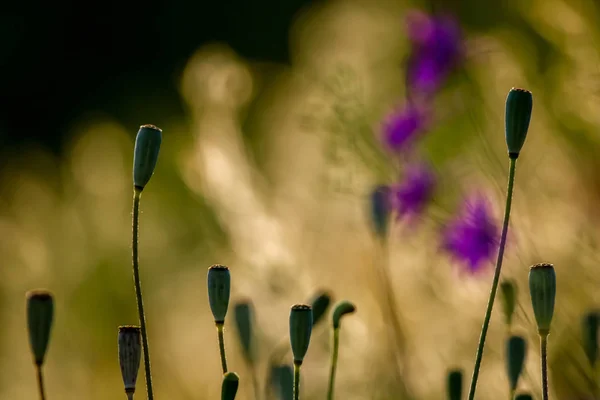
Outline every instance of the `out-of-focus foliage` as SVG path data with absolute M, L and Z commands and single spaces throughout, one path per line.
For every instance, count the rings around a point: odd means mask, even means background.
M 291 28 L 292 66 L 267 65 L 243 60 L 221 43 L 203 47 L 191 57 L 181 77 L 181 94 L 188 107 L 188 119 L 163 124 L 163 141 L 156 173 L 144 191 L 140 232 L 140 261 L 157 398 L 204 399 L 219 397 L 221 381 L 218 350 L 206 292 L 206 267 L 219 262 L 231 267 L 232 302 L 250 298 L 255 308 L 257 363 L 261 382 L 268 380 L 268 353 L 287 335 L 289 306 L 308 300 L 317 288 L 325 288 L 337 298 L 351 298 L 359 312 L 343 323 L 336 395 L 344 399 L 391 399 L 391 365 L 374 266 L 382 257 L 370 229 L 368 199 L 374 184 L 395 179 L 398 168 L 378 145 L 382 118 L 403 100 L 407 49 L 404 21 L 408 9 L 431 5 L 383 0 L 325 1 L 305 10 Z M 435 123 L 419 147 L 435 167 L 441 187 L 428 211 L 416 226 L 395 223 L 390 227 L 389 256 L 405 350 L 401 368 L 403 384 L 415 399 L 439 399 L 444 395 L 448 369 L 461 367 L 470 377 L 491 275 L 465 276 L 439 247 L 441 224 L 452 216 L 462 196 L 475 191 L 488 193 L 497 219 L 503 202 L 507 160 L 503 124 L 505 95 L 513 85 L 533 91 L 535 104 L 527 142 L 519 159 L 513 212 L 503 275 L 516 281 L 520 299 L 526 299 L 528 265 L 551 261 L 557 269 L 557 296 L 549 348 L 550 379 L 555 398 L 584 399 L 596 380 L 581 344 L 580 318 L 590 308 L 597 307 L 600 182 L 598 158 L 600 36 L 600 10 L 593 0 L 545 0 L 494 2 L 458 1 L 441 3 L 456 14 L 468 37 L 466 62 L 435 99 Z M 32 147 L 8 159 L 0 181 L 0 322 L 0 399 L 34 398 L 36 387 L 26 334 L 24 292 L 42 286 L 53 291 L 56 303 L 52 341 L 46 359 L 47 394 L 50 399 L 103 399 L 123 396 L 117 357 L 117 326 L 137 323 L 130 262 L 132 149 L 137 126 L 125 126 L 109 116 L 83 120 L 73 127 L 73 139 L 60 160 Z M 497 306 L 488 336 L 477 396 L 481 400 L 507 397 L 504 352 L 506 329 Z M 307 399 L 323 398 L 327 385 L 329 334 L 325 325 L 315 327 L 303 368 L 303 395 Z M 537 331 L 529 302 L 518 303 L 511 329 L 531 342 L 518 390 L 540 393 Z M 240 374 L 240 400 L 252 399 L 253 387 L 228 315 L 225 336 L 231 369 Z M 137 110 L 141 124 L 152 123 L 154 115 L 144 112 L 144 99 L 135 99 L 127 106 Z

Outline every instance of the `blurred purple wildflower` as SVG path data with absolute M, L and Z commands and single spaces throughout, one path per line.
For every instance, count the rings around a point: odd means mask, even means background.
M 404 180 L 391 188 L 391 203 L 392 207 L 397 213 L 399 218 L 406 217 L 411 218 L 421 214 L 429 202 L 432 198 L 436 183 L 435 175 L 431 169 L 425 164 L 409 165 L 406 169 Z
M 499 241 L 499 230 L 494 220 L 490 210 L 490 204 L 484 197 L 479 195 L 466 200 L 461 214 L 452 221 L 444 232 L 444 248 L 452 254 L 457 259 L 465 263 L 469 272 L 474 273 L 480 271 L 486 262 L 490 260 L 494 256 L 498 249 Z
M 410 92 L 430 94 L 438 89 L 450 73 L 459 63 L 463 55 L 463 36 L 459 25 L 455 19 L 449 16 L 432 16 L 415 10 L 407 19 L 408 35 L 412 45 L 412 52 L 408 60 L 407 75 L 407 81 Z
M 407 105 L 389 115 L 383 125 L 383 141 L 388 150 L 395 152 L 404 152 L 410 149 L 416 138 L 425 131 L 426 119 L 426 115 L 423 109 L 411 105 Z

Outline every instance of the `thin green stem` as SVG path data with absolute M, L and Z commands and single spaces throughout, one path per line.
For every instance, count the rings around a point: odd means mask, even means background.
M 254 396 L 255 400 L 260 400 L 260 388 L 259 383 L 257 378 L 256 369 L 253 363 L 250 367 L 250 370 L 253 388 L 254 392 Z
M 38 387 L 40 398 L 40 400 L 44 400 L 46 399 L 44 382 L 43 378 L 42 367 L 41 365 L 36 365 L 36 371 L 37 377 Z
M 335 380 L 337 365 L 338 354 L 339 344 L 339 328 L 333 328 L 333 348 L 331 356 L 331 361 L 329 383 L 327 399 L 329 400 L 333 400 L 334 396 L 334 390 Z
M 222 322 L 216 322 L 216 324 L 218 335 L 218 340 L 220 353 L 221 363 L 223 374 L 225 374 L 228 372 L 227 365 L 225 349 L 224 338 L 224 323 Z
M 127 399 L 129 400 L 133 400 L 134 398 L 134 392 L 127 392 L 126 395 L 127 395 Z
M 139 253 L 138 249 L 139 235 L 139 207 L 142 188 L 134 187 L 133 210 L 133 224 L 132 247 L 133 269 L 133 273 L 136 296 L 138 312 L 141 330 L 144 359 L 146 385 L 148 400 L 154 400 L 153 392 L 151 372 L 148 340 L 142 294 L 139 270 Z
M 301 362 L 297 361 L 294 361 L 294 387 L 293 392 L 294 396 L 294 400 L 299 400 L 299 396 L 300 378 L 300 372 Z
M 511 208 L 517 158 L 510 157 L 510 161 L 508 183 L 506 203 L 503 224 L 499 246 L 498 256 L 492 285 L 479 341 L 471 384 L 468 399 L 474 400 L 478 377 L 482 360 L 484 347 L 495 298 L 499 281 L 504 253 L 506 242 Z
M 514 400 L 514 399 L 516 392 L 514 389 L 511 389 L 509 395 L 509 400 Z
M 542 391 L 543 397 L 542 395 L 543 400 L 548 400 L 549 396 L 548 395 L 548 387 L 547 364 L 547 340 L 548 334 L 540 334 L 540 345 L 541 363 L 542 385 Z

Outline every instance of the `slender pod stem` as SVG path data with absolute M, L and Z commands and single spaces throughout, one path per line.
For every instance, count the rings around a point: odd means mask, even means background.
M 129 392 L 125 394 L 127 394 L 127 399 L 129 400 L 133 400 L 134 398 L 134 394 L 133 392 Z
M 327 398 L 329 400 L 333 400 L 334 396 L 334 390 L 335 380 L 337 365 L 339 346 L 339 332 L 340 328 L 334 328 L 333 333 L 333 348 L 331 356 L 330 376 L 329 381 L 328 393 Z
M 133 234 L 132 245 L 133 273 L 138 312 L 141 331 L 144 360 L 146 385 L 148 400 L 154 400 L 152 382 L 148 340 L 142 294 L 139 270 L 139 253 L 138 249 L 139 235 L 139 211 L 140 199 L 142 192 L 142 188 L 135 187 L 133 201 Z
M 44 382 L 42 370 L 42 366 L 38 364 L 37 363 L 36 368 L 37 378 L 39 394 L 41 400 L 45 400 L 46 399 Z
M 224 338 L 224 323 L 222 322 L 216 322 L 216 326 L 218 334 L 218 341 L 220 353 L 221 362 L 223 374 L 226 374 L 228 371 L 226 358 Z
M 293 392 L 294 396 L 294 400 L 299 400 L 299 396 L 300 378 L 300 374 L 301 362 L 299 361 L 294 361 L 294 387 Z
M 540 334 L 540 346 L 541 362 L 542 384 L 542 388 L 543 400 L 549 400 L 548 391 L 548 385 L 547 362 L 547 340 L 548 334 Z
M 509 400 L 514 400 L 514 399 L 516 392 L 516 391 L 511 389 L 509 395 Z
M 478 377 L 483 356 L 484 347 L 493 307 L 499 281 L 506 242 L 511 208 L 517 157 L 510 157 L 510 161 L 507 193 L 503 224 L 499 246 L 498 257 L 496 262 L 495 271 L 486 311 L 479 341 L 471 384 L 468 399 L 474 400 Z
M 250 369 L 252 382 L 254 392 L 254 396 L 255 400 L 260 400 L 260 386 L 257 378 L 256 369 L 254 365 L 252 365 Z

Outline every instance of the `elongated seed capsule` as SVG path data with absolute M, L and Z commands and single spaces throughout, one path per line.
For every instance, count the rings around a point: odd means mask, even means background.
M 533 400 L 533 398 L 530 394 L 524 393 L 526 394 L 520 394 L 515 397 L 515 400 Z
M 533 310 L 538 326 L 538 331 L 540 335 L 547 335 L 550 331 L 550 327 L 553 316 L 555 302 L 556 288 L 556 276 L 553 264 L 543 263 L 534 265 L 530 268 L 529 279 L 530 292 Z
M 332 298 L 330 294 L 326 291 L 320 291 L 314 295 L 310 303 L 312 308 L 313 316 L 313 327 L 320 322 L 326 314 L 327 311 L 331 303 Z
M 598 311 L 590 311 L 584 315 L 582 323 L 582 340 L 584 349 L 589 362 L 594 367 L 596 364 L 598 356 L 598 330 L 600 323 L 600 315 Z
M 505 124 L 505 134 L 509 157 L 514 158 L 518 157 L 526 139 L 532 112 L 533 102 L 532 93 L 524 89 L 512 88 L 509 92 L 506 101 Z
M 383 185 L 378 185 L 373 190 L 370 197 L 370 214 L 372 227 L 375 233 L 378 237 L 383 238 L 386 236 L 388 229 L 390 213 L 390 203 L 389 205 L 390 187 Z
M 27 314 L 29 337 L 31 348 L 36 365 L 42 365 L 44 361 L 48 346 L 52 326 L 54 310 L 54 302 L 52 294 L 48 291 L 44 290 L 34 290 L 27 293 L 26 297 L 27 301 Z
M 137 326 L 120 326 L 118 329 L 118 350 L 119 360 L 125 391 L 126 393 L 131 394 L 135 393 L 136 384 L 140 363 L 142 350 L 141 341 L 141 329 Z
M 291 309 L 289 322 L 290 330 L 290 341 L 295 363 L 301 364 L 305 356 L 309 346 L 311 336 L 313 321 L 313 315 L 311 306 L 302 304 L 295 304 Z
M 512 323 L 512 318 L 515 310 L 516 304 L 516 299 L 517 293 L 516 284 L 511 280 L 505 280 L 500 284 L 501 294 L 501 298 L 505 320 L 506 325 L 510 327 Z
M 253 321 L 253 310 L 252 303 L 248 301 L 244 301 L 242 302 L 238 302 L 234 307 L 233 312 L 239 340 L 243 351 L 244 356 L 250 364 L 254 363 L 254 359 L 255 357 L 253 345 L 254 340 Z
M 462 396 L 463 384 L 463 371 L 460 369 L 454 369 L 456 370 L 451 370 L 448 374 L 447 391 L 448 389 L 448 400 L 461 400 Z
M 146 185 L 149 181 L 153 174 L 156 166 L 162 139 L 162 130 L 154 125 L 142 125 L 137 134 L 134 151 L 133 176 L 134 187 L 138 189 L 143 190 Z
M 221 400 L 235 400 L 239 385 L 239 376 L 234 372 L 229 372 L 224 374 L 222 383 Z
M 229 268 L 223 265 L 215 264 L 208 269 L 208 275 L 207 279 L 208 287 L 208 294 L 210 307 L 216 323 L 224 323 L 228 308 L 230 296 L 230 284 L 231 286 Z
M 512 336 L 507 341 L 506 347 L 507 373 L 511 391 L 516 390 L 518 381 L 523 369 L 527 348 L 525 338 L 518 336 Z

